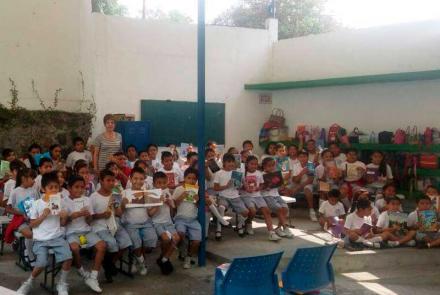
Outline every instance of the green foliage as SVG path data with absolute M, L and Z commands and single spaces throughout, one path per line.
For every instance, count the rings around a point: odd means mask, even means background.
M 303 36 L 311 34 L 325 33 L 333 30 L 338 27 L 337 22 L 330 16 L 324 14 L 324 7 L 326 0 L 276 0 L 276 17 L 279 21 L 279 38 L 284 39 Z M 231 8 L 214 20 L 214 24 L 219 25 L 242 27 L 257 28 L 261 29 L 265 27 L 265 20 L 270 17 L 269 8 L 271 0 L 243 0 L 240 5 L 235 6 Z
M 162 20 L 175 23 L 184 24 L 189 24 L 193 23 L 193 19 L 190 17 L 176 10 L 172 10 L 167 13 L 164 12 L 160 10 L 147 10 L 146 13 L 146 19 L 161 20 Z
M 18 103 L 19 98 L 18 97 L 18 92 L 15 81 L 11 78 L 9 78 L 9 79 L 11 86 L 9 90 L 10 92 L 11 97 L 11 101 L 9 103 L 11 110 L 15 110 L 19 108 Z
M 102 13 L 107 15 L 111 15 L 124 16 L 127 14 L 127 7 L 118 3 L 118 0 L 92 0 L 92 12 Z

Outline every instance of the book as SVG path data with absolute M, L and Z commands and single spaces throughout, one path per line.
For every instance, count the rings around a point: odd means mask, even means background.
M 331 189 L 331 185 L 328 183 L 323 181 L 319 181 L 319 191 L 322 192 L 329 192 Z
M 374 181 L 378 181 L 380 174 L 380 172 L 378 168 L 374 168 L 368 167 L 366 169 L 366 176 L 371 178 L 373 182 Z
M 187 196 L 184 201 L 195 203 L 196 203 L 196 199 L 195 198 L 198 194 L 199 188 L 197 185 L 185 184 L 184 185 L 185 192 L 187 192 Z
M 10 173 L 10 162 L 2 160 L 1 159 L 0 166 L 0 178 L 3 178 L 5 175 Z
M 307 175 L 310 176 L 314 176 L 315 174 L 315 164 L 313 162 L 309 161 L 308 161 L 306 165 L 306 167 L 308 171 Z
M 330 219 L 330 223 L 329 224 L 330 228 L 329 231 L 333 236 L 337 238 L 341 238 L 341 236 L 344 231 L 344 227 L 342 223 L 340 221 L 339 217 L 335 216 Z
M 238 171 L 233 170 L 231 174 L 231 179 L 233 182 L 233 186 L 238 189 L 242 187 L 242 185 L 243 173 Z
M 276 157 L 277 170 L 279 171 L 283 171 L 283 172 L 291 170 L 290 169 L 289 158 L 287 157 Z
M 346 163 L 346 178 L 349 179 L 357 179 L 359 178 L 359 174 L 358 167 L 360 167 L 354 164 Z
M 33 204 L 34 200 L 34 199 L 30 197 L 26 197 L 25 199 L 18 203 L 17 207 L 21 213 L 22 212 L 24 214 L 28 217 L 30 216 L 30 210 Z
M 240 169 L 241 165 L 241 155 L 239 154 L 234 154 L 234 157 L 237 170 L 238 169 Z
M 163 201 L 161 200 L 162 192 L 164 192 L 160 189 L 153 189 L 151 190 L 138 190 L 140 191 L 133 190 L 132 192 L 134 197 L 130 203 L 126 204 L 125 208 L 141 208 L 154 207 L 163 205 Z
M 361 236 L 364 236 L 370 232 L 372 228 L 372 225 L 367 223 L 364 223 L 360 228 Z
M 207 162 L 208 166 L 212 173 L 215 173 L 221 170 L 217 163 L 215 159 L 212 159 Z
M 49 198 L 48 207 L 51 211 L 51 215 L 59 215 L 61 210 L 61 196 L 58 192 L 58 194 L 50 195 Z
M 283 176 L 280 170 L 276 172 L 268 173 L 267 174 L 263 174 L 263 179 L 266 187 L 271 188 L 277 188 L 282 186 L 284 179 L 283 181 Z
M 168 186 L 175 187 L 176 183 L 175 182 L 175 176 L 174 172 L 167 172 L 164 174 L 166 174 L 168 181 Z
M 399 228 L 398 232 L 400 235 L 404 235 L 406 234 L 408 229 L 407 226 L 408 218 L 408 214 L 399 212 L 388 212 L 389 220 L 389 227 L 397 227 Z
M 438 221 L 436 212 L 433 210 L 425 210 L 423 211 L 417 211 L 418 216 L 418 220 L 421 224 L 423 228 L 419 229 L 419 230 L 423 232 L 436 232 L 437 230 L 436 226 Z
M 180 146 L 180 155 L 185 158 L 186 158 L 188 153 L 188 149 L 190 145 L 187 143 L 181 143 Z
M 85 206 L 85 201 L 81 198 L 77 198 L 79 199 L 75 199 L 73 200 L 74 208 L 74 212 L 78 212 L 82 210 Z

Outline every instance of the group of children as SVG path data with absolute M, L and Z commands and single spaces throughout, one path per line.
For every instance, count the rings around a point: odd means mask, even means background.
M 3 177 L 3 196 L 0 203 L 13 218 L 6 233 L 20 232 L 25 238 L 28 256 L 33 268 L 31 276 L 18 290 L 18 294 L 27 294 L 32 287 L 34 279 L 41 273 L 48 261 L 48 250 L 52 248 L 57 262 L 63 263 L 56 289 L 60 295 L 68 294 L 67 278 L 72 263 L 88 287 L 98 293 L 102 291 L 98 281 L 98 274 L 102 266 L 107 282 L 118 272 L 115 264 L 129 248 L 135 258 L 136 265 L 132 270 L 143 276 L 148 273 L 144 258 L 160 243 L 161 254 L 156 261 L 164 275 L 169 275 L 174 269 L 170 259 L 177 247 L 185 269 L 190 268 L 195 263 L 202 234 L 206 235 L 197 219 L 199 209 L 198 182 L 198 154 L 189 147 L 185 158 L 180 157 L 176 147 L 171 145 L 159 155 L 158 145 L 150 144 L 144 151 L 137 151 L 135 146 L 128 146 L 126 152 L 117 152 L 100 172 L 92 172 L 91 154 L 85 148 L 84 140 L 76 138 L 72 152 L 63 160 L 61 146 L 54 144 L 45 154 L 37 144 L 30 145 L 27 156 L 18 160 L 11 149 L 3 150 L 3 160 L 9 162 L 9 173 Z M 414 244 L 416 240 L 428 247 L 440 246 L 440 238 L 437 218 L 439 197 L 435 187 L 428 187 L 425 195 L 419 200 L 417 210 L 408 216 L 404 226 L 394 223 L 395 215 L 402 212 L 401 200 L 396 194 L 391 168 L 387 165 L 381 152 L 372 152 L 371 163 L 366 165 L 357 159 L 357 151 L 349 148 L 344 155 L 337 144 L 331 144 L 327 150 L 319 151 L 312 139 L 303 146 L 269 144 L 261 158 L 254 153 L 252 141 L 245 140 L 240 151 L 232 146 L 225 154 L 218 153 L 215 142 L 209 142 L 205 150 L 205 212 L 215 220 L 215 240 L 222 240 L 222 228 L 230 223 L 223 217 L 229 207 L 237 215 L 237 231 L 240 237 L 254 234 L 252 222 L 258 211 L 262 214 L 268 230 L 268 239 L 272 241 L 294 237 L 288 226 L 289 209 L 282 196 L 304 197 L 309 209 L 310 219 L 349 243 L 378 248 L 385 242 L 391 247 Z M 94 260 L 90 273 L 82 267 L 80 251 L 85 247 L 94 251 Z M 429 232 L 423 226 L 425 216 L 419 213 L 434 210 L 435 219 Z M 319 217 L 315 211 L 313 198 L 319 196 Z M 277 225 L 271 218 L 277 215 Z

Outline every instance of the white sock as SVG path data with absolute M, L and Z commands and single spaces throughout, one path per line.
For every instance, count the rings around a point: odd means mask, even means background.
M 212 204 L 209 207 L 210 210 L 220 223 L 225 224 L 223 225 L 229 224 L 226 220 L 225 221 L 223 217 L 224 215 L 224 211 L 223 209 L 223 214 L 220 213 L 216 206 Z
M 59 283 L 66 283 L 68 274 L 69 274 L 69 271 L 61 270 L 60 274 Z
M 139 264 L 143 264 L 144 262 L 144 258 L 141 254 L 141 256 L 136 256 L 136 260 L 138 263 Z
M 218 212 L 221 217 L 223 217 L 225 212 L 225 207 L 223 206 L 219 206 L 217 209 Z M 221 222 L 220 224 L 219 220 L 217 220 L 217 231 L 221 231 L 222 227 Z
M 246 219 L 246 218 L 239 214 L 237 215 L 238 217 L 238 228 L 242 228 L 244 226 Z
M 34 261 L 35 259 L 35 258 L 34 254 L 32 250 L 33 246 L 33 239 L 25 239 L 25 247 L 27 251 L 29 261 Z
M 165 257 L 162 257 L 161 261 L 164 263 L 168 261 L 169 259 Z
M 90 276 L 90 278 L 95 279 L 97 279 L 98 275 L 98 271 L 96 270 L 92 270 Z

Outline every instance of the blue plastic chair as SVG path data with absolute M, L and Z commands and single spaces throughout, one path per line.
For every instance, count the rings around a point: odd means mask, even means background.
M 279 252 L 272 254 L 259 256 L 239 258 L 235 258 L 230 265 L 226 272 L 219 268 L 216 269 L 215 278 L 215 295 L 244 295 L 248 294 L 253 295 L 279 295 L 278 277 L 275 273 L 283 252 Z
M 337 246 L 335 243 L 334 245 L 330 245 L 307 248 L 299 248 L 285 270 L 282 274 L 282 284 L 283 282 L 282 292 L 286 294 L 297 293 L 305 293 L 322 289 L 331 284 L 333 289 L 333 294 L 336 294 L 336 290 L 333 267 L 330 261 L 334 253 Z

